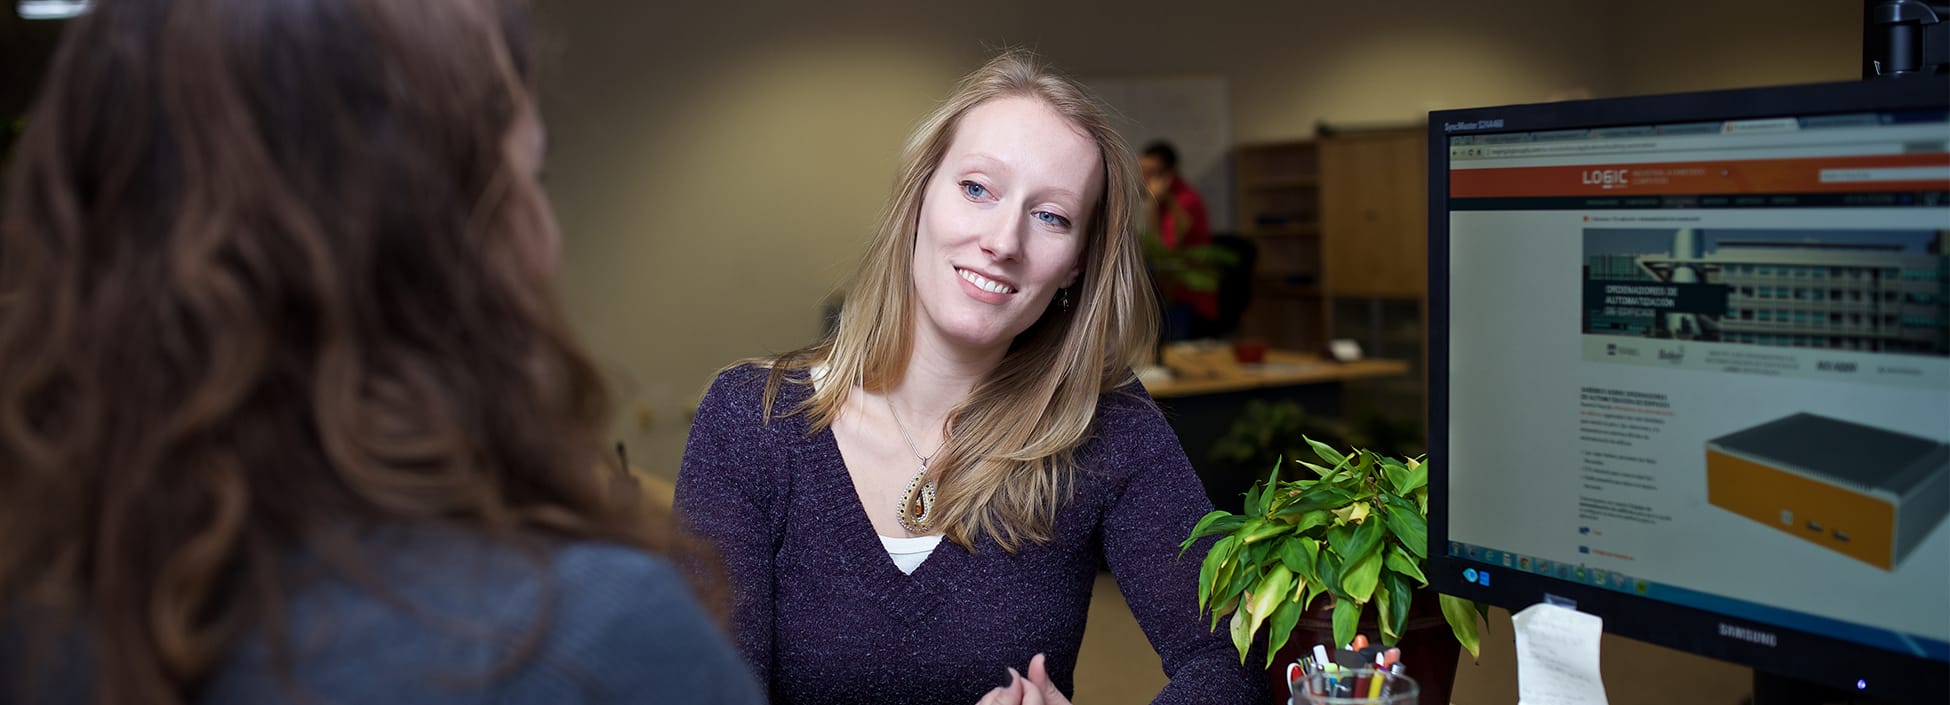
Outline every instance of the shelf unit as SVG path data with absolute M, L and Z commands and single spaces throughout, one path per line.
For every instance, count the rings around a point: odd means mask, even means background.
M 1240 234 L 1251 239 L 1258 250 L 1252 301 L 1241 322 L 1241 335 L 1264 339 L 1276 348 L 1309 352 L 1324 350 L 1327 328 L 1321 293 L 1321 177 L 1318 146 L 1312 141 L 1290 141 L 1237 146 L 1234 157 L 1236 202 Z

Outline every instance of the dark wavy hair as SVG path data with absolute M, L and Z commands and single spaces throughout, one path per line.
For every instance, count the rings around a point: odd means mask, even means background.
M 553 288 L 554 223 L 539 184 L 514 158 L 516 122 L 533 116 L 523 10 L 510 0 L 108 0 L 68 28 L 14 155 L 0 236 L 0 396 L 0 623 L 29 612 L 61 615 L 90 644 L 98 702 L 184 703 L 243 634 L 263 629 L 279 649 L 283 610 L 298 585 L 279 566 L 295 553 L 320 556 L 340 575 L 360 575 L 362 528 L 395 525 L 457 528 L 540 555 L 562 540 L 610 540 L 670 555 L 691 546 L 644 502 L 623 500 L 602 448 L 610 410 L 597 370 L 570 333 Z

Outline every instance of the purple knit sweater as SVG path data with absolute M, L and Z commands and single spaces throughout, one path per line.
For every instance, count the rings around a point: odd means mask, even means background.
M 1024 670 L 1032 654 L 1047 653 L 1050 677 L 1065 694 L 1073 693 L 1074 671 L 1098 566 L 1107 564 L 1171 681 L 1155 703 L 1268 703 L 1265 677 L 1241 663 L 1223 627 L 1214 634 L 1196 612 L 1196 575 L 1207 541 L 1178 558 L 1178 543 L 1210 505 L 1170 427 L 1142 391 L 1103 395 L 1091 436 L 1075 455 L 1081 472 L 1075 496 L 1058 512 L 1054 541 L 1008 553 L 984 540 L 972 552 L 946 541 L 910 576 L 895 567 L 867 517 L 830 431 L 808 434 L 804 415 L 784 415 L 809 393 L 804 385 L 784 384 L 770 425 L 762 421 L 760 404 L 767 371 L 748 366 L 720 374 L 704 398 L 691 431 L 677 487 L 677 505 L 694 530 L 718 547 L 732 583 L 735 640 L 775 703 L 885 703 L 973 705 L 987 690 L 1007 683 L 1006 667 Z

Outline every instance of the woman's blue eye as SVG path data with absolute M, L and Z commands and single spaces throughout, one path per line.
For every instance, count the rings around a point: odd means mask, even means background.
M 987 196 L 988 190 L 980 184 L 972 181 L 962 181 L 960 184 L 965 195 L 974 198 L 983 198 Z
M 1068 229 L 1071 224 L 1070 220 L 1062 216 L 1046 211 L 1039 211 L 1033 214 L 1037 219 L 1047 224 L 1063 229 Z

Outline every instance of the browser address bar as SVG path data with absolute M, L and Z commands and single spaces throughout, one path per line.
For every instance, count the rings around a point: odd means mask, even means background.
M 1543 156 L 1619 153 L 1656 150 L 1662 148 L 1658 140 L 1590 143 L 1483 145 L 1469 148 L 1452 148 L 1452 154 L 1460 150 L 1474 150 L 1466 156 L 1488 158 L 1509 158 Z
M 1662 153 L 1766 149 L 1832 148 L 1845 145 L 1869 153 L 1901 154 L 1922 151 L 1945 151 L 1950 135 L 1939 123 L 1852 129 L 1816 130 L 1751 134 L 1718 134 L 1675 136 L 1642 139 L 1608 138 L 1562 142 L 1456 145 L 1450 148 L 1451 158 L 1477 160 L 1570 157 L 1657 152 Z

